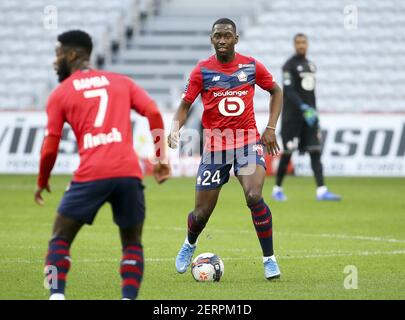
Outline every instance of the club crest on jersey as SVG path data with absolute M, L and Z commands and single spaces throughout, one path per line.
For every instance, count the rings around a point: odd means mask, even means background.
M 253 145 L 253 151 L 256 151 L 259 156 L 263 156 L 264 152 L 263 150 L 263 146 L 261 145 Z
M 241 71 L 237 76 L 240 82 L 246 82 L 248 77 L 246 73 L 243 71 Z

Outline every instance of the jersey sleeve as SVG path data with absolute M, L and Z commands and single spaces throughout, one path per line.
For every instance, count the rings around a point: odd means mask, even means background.
M 62 100 L 59 96 L 57 92 L 54 91 L 49 97 L 46 109 L 48 119 L 47 121 L 47 125 L 46 129 L 45 136 L 52 136 L 60 138 L 62 134 L 63 127 L 65 120 L 65 114 L 61 100 Z
M 146 91 L 135 83 L 131 79 L 127 79 L 130 81 L 130 90 L 131 104 L 131 108 L 138 112 L 140 115 L 145 116 L 148 110 L 149 104 L 150 106 L 153 101 L 153 100 Z
M 275 81 L 272 75 L 266 68 L 262 63 L 256 60 L 256 84 L 260 86 L 262 89 L 267 91 L 273 89 L 275 85 Z
M 198 64 L 193 70 L 190 75 L 189 79 L 183 94 L 182 97 L 183 100 L 189 103 L 193 103 L 203 89 L 202 73 L 201 72 L 200 67 Z

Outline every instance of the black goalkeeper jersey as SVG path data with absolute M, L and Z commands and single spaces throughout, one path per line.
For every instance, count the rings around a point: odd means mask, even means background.
M 315 78 L 316 66 L 303 56 L 294 55 L 284 64 L 282 69 L 283 75 L 283 80 L 284 102 L 282 114 L 282 123 L 291 122 L 299 122 L 303 121 L 302 111 L 300 109 L 300 105 L 305 103 L 316 109 L 315 88 Z

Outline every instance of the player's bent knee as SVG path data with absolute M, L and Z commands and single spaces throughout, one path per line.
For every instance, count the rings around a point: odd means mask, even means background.
M 250 190 L 252 191 L 248 191 L 246 195 L 246 201 L 248 206 L 251 206 L 259 202 L 262 197 L 262 193 L 256 190 Z

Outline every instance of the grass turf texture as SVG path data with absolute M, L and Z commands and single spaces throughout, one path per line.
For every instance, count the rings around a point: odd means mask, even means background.
M 284 188 L 289 198 L 288 202 L 278 203 L 270 200 L 273 178 L 267 179 L 264 190 L 265 199 L 272 210 L 275 250 L 282 274 L 281 279 L 270 282 L 264 279 L 260 248 L 240 186 L 234 177 L 224 186 L 216 209 L 200 238 L 196 253 L 213 252 L 222 257 L 225 265 L 225 274 L 219 283 L 198 283 L 194 281 L 189 270 L 184 274 L 177 274 L 174 267 L 174 259 L 186 234 L 186 218 L 194 203 L 194 179 L 172 179 L 160 187 L 150 178 L 145 179 L 147 206 L 147 215 L 143 236 L 146 262 L 144 279 L 138 299 L 370 299 L 405 299 L 405 179 L 373 178 L 328 178 L 327 182 L 332 191 L 343 195 L 344 199 L 341 203 L 316 202 L 313 178 L 287 177 Z M 51 179 L 52 194 L 45 194 L 46 205 L 42 208 L 33 203 L 34 176 L 0 176 L 0 299 L 47 299 L 48 291 L 43 288 L 43 264 L 56 208 L 70 178 L 66 176 L 56 176 Z M 92 227 L 83 227 L 71 249 L 73 262 L 69 275 L 66 295 L 68 299 L 120 299 L 120 279 L 118 271 L 121 254 L 117 227 L 113 224 L 109 205 L 104 205 Z M 344 281 L 348 275 L 343 271 L 347 265 L 354 265 L 358 272 L 358 289 L 344 289 Z

